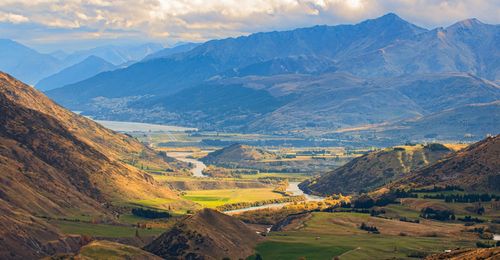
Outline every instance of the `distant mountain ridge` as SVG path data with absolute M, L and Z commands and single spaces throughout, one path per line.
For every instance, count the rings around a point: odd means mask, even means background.
M 165 58 L 172 55 L 189 51 L 200 45 L 200 43 L 185 43 L 169 48 L 165 48 L 163 49 L 148 55 L 142 59 L 142 61 L 146 61 L 161 58 Z
M 0 70 L 11 74 L 29 84 L 34 85 L 46 77 L 53 76 L 59 72 L 82 62 L 92 56 L 98 57 L 116 66 L 132 62 L 136 62 L 141 60 L 146 56 L 163 49 L 162 45 L 154 43 L 149 43 L 137 45 L 119 46 L 110 45 L 98 47 L 86 50 L 82 50 L 71 53 L 67 53 L 62 51 L 56 51 L 49 54 L 41 53 L 31 48 L 13 40 L 7 39 L 0 39 L 0 55 L 3 59 L 0 59 Z M 87 77 L 80 76 L 69 82 L 65 81 L 61 82 L 65 85 L 86 79 Z M 87 75 L 94 76 L 95 74 L 88 71 L 81 71 Z
M 500 67 L 500 26 L 484 24 L 475 19 L 464 20 L 447 27 L 429 30 L 413 25 L 392 13 L 353 25 L 319 26 L 280 32 L 255 33 L 248 36 L 209 41 L 190 50 L 157 59 L 143 61 L 124 69 L 107 72 L 48 93 L 56 102 L 96 117 L 185 124 L 208 129 L 224 129 L 242 131 L 280 131 L 302 129 L 312 120 L 326 129 L 392 122 L 416 118 L 445 110 L 473 104 L 495 102 L 500 96 L 498 84 Z M 420 84 L 432 94 L 428 98 L 420 88 Z M 122 105 L 110 108 L 108 104 L 117 101 Z M 199 98 L 208 95 L 215 97 L 215 101 Z M 257 110 L 248 100 L 257 100 Z M 189 101 L 197 105 L 188 107 Z
M 41 91 L 45 91 L 57 88 L 83 80 L 89 78 L 98 74 L 102 72 L 109 71 L 116 69 L 117 67 L 103 59 L 93 55 L 88 57 L 79 63 L 66 68 L 57 73 L 43 79 L 38 82 L 35 87 Z
M 62 61 L 65 65 L 72 65 L 78 63 L 91 56 L 95 56 L 105 60 L 110 63 L 116 66 L 123 64 L 130 61 L 139 61 L 148 55 L 152 54 L 164 48 L 162 45 L 157 43 L 144 43 L 146 44 L 130 45 L 122 45 L 124 46 L 110 45 L 100 46 L 93 48 L 85 50 L 80 50 L 72 53 L 66 56 Z
M 19 43 L 8 39 L 0 39 L 0 71 L 6 71 L 16 77 L 21 78 L 27 83 L 33 85 L 38 82 L 38 80 L 51 74 L 59 69 L 59 60 L 47 54 L 43 54 Z

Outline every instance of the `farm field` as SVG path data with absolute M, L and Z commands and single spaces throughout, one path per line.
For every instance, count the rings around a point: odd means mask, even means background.
M 342 255 L 341 259 L 386 259 L 390 258 L 409 259 L 413 256 L 422 256 L 426 253 L 437 252 L 456 247 L 473 247 L 475 242 L 470 238 L 457 236 L 454 232 L 458 232 L 459 227 L 447 224 L 428 221 L 424 224 L 405 223 L 395 220 L 377 219 L 366 214 L 352 213 L 331 213 L 317 212 L 309 219 L 304 222 L 302 226 L 295 230 L 279 232 L 272 232 L 267 236 L 268 240 L 256 246 L 256 251 L 264 259 L 298 259 L 302 257 L 306 259 L 332 259 L 332 257 Z M 363 222 L 377 226 L 382 234 L 371 234 L 358 228 L 358 225 Z M 433 233 L 425 234 L 428 230 L 446 230 L 449 228 L 453 231 L 436 238 Z M 397 235 L 395 228 L 401 229 L 397 232 L 407 232 L 411 235 Z
M 214 208 L 221 205 L 242 202 L 252 202 L 264 200 L 280 198 L 283 197 L 281 194 L 274 192 L 272 188 L 262 188 L 258 189 L 234 189 L 212 190 L 205 190 L 185 191 L 183 198 L 194 202 L 199 204 L 203 206 L 203 207 Z
M 119 238 L 134 237 L 136 233 L 136 228 L 132 226 L 128 225 L 119 225 L 101 224 L 97 224 L 82 222 L 62 221 L 58 220 L 52 222 L 66 234 L 71 234 L 86 235 L 96 237 Z M 139 234 L 143 236 L 155 236 L 160 234 L 164 232 L 166 228 L 153 228 L 149 229 L 138 229 Z

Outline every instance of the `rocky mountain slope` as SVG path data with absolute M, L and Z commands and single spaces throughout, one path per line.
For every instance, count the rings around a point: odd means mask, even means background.
M 179 203 L 184 203 L 174 192 L 158 184 L 146 173 L 140 171 L 124 162 L 132 158 L 163 167 L 171 167 L 163 158 L 134 139 L 111 131 L 86 118 L 67 111 L 50 100 L 41 93 L 6 74 L 0 72 L 0 209 L 2 217 L 0 235 L 0 258 L 18 259 L 35 258 L 58 252 L 64 252 L 78 247 L 78 238 L 70 238 L 61 235 L 57 229 L 45 223 L 41 217 L 69 217 L 80 214 L 110 216 L 117 209 L 113 204 L 137 199 L 158 198 L 179 199 Z
M 493 192 L 499 193 L 500 189 L 500 161 L 500 135 L 489 137 L 479 142 L 473 144 L 462 150 L 456 152 L 428 166 L 412 172 L 411 174 L 400 180 L 388 186 L 392 188 L 405 186 L 418 187 L 434 185 L 439 185 L 443 186 L 448 185 L 458 186 L 468 191 Z
M 366 192 L 402 178 L 416 169 L 424 167 L 437 161 L 453 151 L 452 149 L 440 144 L 431 144 L 427 145 L 401 146 L 376 151 L 354 159 L 345 165 L 329 173 L 322 175 L 316 179 L 306 181 L 300 184 L 300 187 L 313 193 L 324 194 L 348 194 Z
M 191 216 L 188 216 L 177 224 L 169 231 L 163 234 L 144 248 L 147 251 L 166 259 L 222 259 L 226 257 L 233 259 L 244 259 L 252 254 L 254 246 L 263 238 L 240 221 L 240 220 L 211 209 L 205 209 Z

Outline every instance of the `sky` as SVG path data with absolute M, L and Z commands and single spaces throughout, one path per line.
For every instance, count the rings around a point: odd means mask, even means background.
M 446 27 L 458 21 L 470 18 L 477 18 L 485 23 L 498 24 L 500 19 L 500 0 L 323 0 L 114 0 L 110 1 L 100 0 L 0 0 L 0 38 L 9 38 L 45 52 L 60 50 L 70 51 L 108 44 L 133 44 L 145 42 L 157 42 L 169 46 L 179 42 L 202 42 L 207 40 L 238 36 L 263 31 L 284 30 L 321 24 L 331 25 L 356 23 L 368 19 L 375 18 L 390 12 L 396 13 L 404 19 L 425 28 Z

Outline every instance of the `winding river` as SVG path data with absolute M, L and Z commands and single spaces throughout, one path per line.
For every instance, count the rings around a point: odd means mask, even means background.
M 298 186 L 300 182 L 289 182 L 288 186 L 286 191 L 292 193 L 292 195 L 297 196 L 304 195 L 306 199 L 306 201 L 320 201 L 324 200 L 324 198 L 319 196 L 310 195 L 303 192 Z M 226 211 L 224 213 L 231 215 L 254 210 L 270 208 L 280 208 L 287 205 L 291 203 L 292 202 L 286 202 L 284 203 L 280 203 L 268 204 L 260 206 L 257 206 L 239 209 Z
M 171 157 L 183 162 L 189 163 L 195 166 L 195 167 L 191 169 L 191 173 L 192 172 L 194 177 L 200 177 L 204 178 L 209 176 L 203 174 L 203 171 L 206 167 L 206 165 L 202 162 L 198 160 L 192 158 L 188 158 L 194 153 L 188 152 L 170 152 L 166 154 L 168 155 L 167 156 Z
M 195 166 L 191 171 L 195 177 L 200 177 L 205 178 L 209 176 L 203 174 L 203 170 L 207 167 L 204 163 L 196 159 L 189 157 L 194 153 L 188 152 L 170 152 L 166 154 L 180 161 L 189 163 Z M 320 201 L 324 199 L 323 197 L 306 194 L 301 190 L 298 186 L 300 182 L 289 182 L 288 186 L 286 191 L 292 193 L 292 195 L 297 196 L 304 195 L 307 201 Z M 253 210 L 263 209 L 270 208 L 280 208 L 292 202 L 287 202 L 283 203 L 277 203 L 251 207 L 233 210 L 223 212 L 229 214 L 235 214 Z

